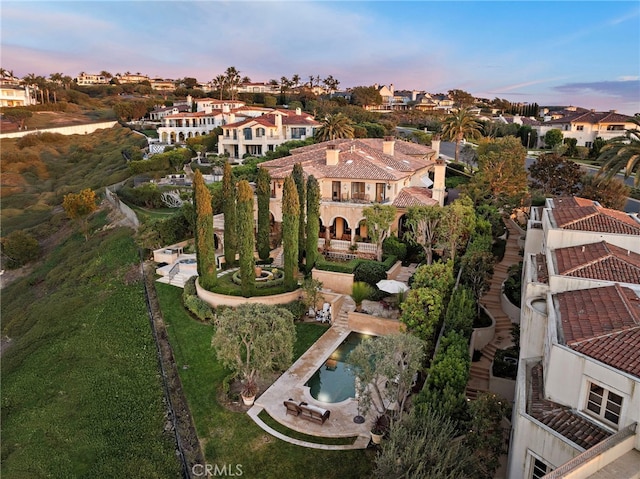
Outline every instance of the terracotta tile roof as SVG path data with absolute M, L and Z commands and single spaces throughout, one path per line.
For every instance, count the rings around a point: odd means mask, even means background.
M 599 361 L 640 377 L 640 297 L 631 289 L 616 284 L 612 286 L 564 292 L 553 295 L 557 308 L 562 336 L 561 341 L 574 350 L 582 352 Z M 611 352 L 613 344 L 615 351 Z
M 407 208 L 412 206 L 439 205 L 438 201 L 432 198 L 432 190 L 425 187 L 405 187 L 400 192 L 393 202 L 393 206 L 400 208 Z
M 355 179 L 389 181 L 393 181 L 402 179 L 434 163 L 427 160 L 410 156 L 397 152 L 391 157 L 359 140 L 340 140 L 315 144 L 293 150 L 293 155 L 261 163 L 265 168 L 269 169 L 272 178 L 284 178 L 291 172 L 294 164 L 300 162 L 307 175 L 313 174 L 317 178 Z M 337 145 L 340 151 L 337 165 L 326 165 L 326 151 L 328 145 Z
M 434 155 L 435 151 L 431 147 L 407 141 L 396 139 L 394 146 L 394 151 L 411 156 L 425 156 Z M 378 150 L 382 150 L 384 139 L 380 138 L 364 138 L 358 140 Z
M 586 450 L 594 446 L 612 434 L 575 412 L 570 408 L 545 399 L 544 394 L 543 370 L 542 365 L 538 363 L 531 368 L 530 375 L 530 389 L 527 400 L 527 413 L 553 430 Z
M 592 279 L 635 284 L 640 284 L 640 254 L 635 253 L 603 241 L 602 242 L 556 249 L 553 253 L 557 267 L 557 273 L 562 275 Z
M 164 118 L 171 119 L 180 119 L 193 118 L 212 117 L 216 116 L 220 114 L 220 112 L 215 112 L 207 113 L 203 111 L 197 112 L 183 112 L 175 114 L 165 116 Z
M 606 336 L 584 341 L 579 343 L 572 344 L 571 348 L 576 351 L 594 358 L 604 363 L 633 375 L 640 377 L 640 327 L 634 329 L 626 330 L 611 334 Z
M 234 123 L 224 125 L 223 128 L 235 129 L 243 126 L 251 122 L 255 122 L 267 127 L 275 127 L 276 121 L 275 115 L 271 114 L 267 114 L 255 117 L 250 117 Z M 282 116 L 282 124 L 289 126 L 319 126 L 319 123 L 305 115 L 290 115 L 288 116 Z
M 586 112 L 578 112 L 561 118 L 548 121 L 543 123 L 544 125 L 549 124 L 583 123 L 595 124 L 610 123 L 623 123 L 631 121 L 632 117 L 614 112 L 596 112 L 588 111 Z M 621 131 L 621 135 L 625 132 Z
M 592 201 L 581 198 L 558 198 L 553 200 L 553 208 L 551 213 L 557 227 L 563 229 L 633 235 L 640 235 L 640 224 L 629 215 L 620 211 L 601 207 Z

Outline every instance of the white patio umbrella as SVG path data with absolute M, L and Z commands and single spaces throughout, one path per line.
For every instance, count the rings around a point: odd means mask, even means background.
M 381 290 L 393 294 L 404 293 L 410 289 L 405 283 L 395 280 L 382 280 L 375 284 Z

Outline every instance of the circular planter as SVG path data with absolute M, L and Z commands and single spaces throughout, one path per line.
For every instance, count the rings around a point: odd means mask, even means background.
M 241 394 L 241 397 L 243 401 L 244 405 L 248 406 L 252 406 L 254 403 L 255 399 L 255 395 L 251 396 L 245 396 Z
M 382 434 L 376 434 L 372 432 L 371 433 L 371 439 L 372 443 L 378 445 L 381 443 L 383 436 Z

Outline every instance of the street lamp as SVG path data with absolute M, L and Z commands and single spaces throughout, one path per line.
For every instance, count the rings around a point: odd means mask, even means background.
M 531 148 L 530 147 L 530 139 L 531 133 L 529 130 L 527 138 L 527 149 Z

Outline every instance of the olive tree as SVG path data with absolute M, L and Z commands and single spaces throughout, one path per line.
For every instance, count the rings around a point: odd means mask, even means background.
M 391 224 L 395 218 L 396 212 L 396 208 L 391 205 L 374 204 L 373 206 L 365 207 L 363 212 L 366 222 L 368 233 L 372 240 L 376 245 L 377 257 L 377 261 L 382 261 L 382 252 L 383 254 L 382 244 L 385 238 L 389 237 L 391 230 Z
M 249 396 L 258 392 L 257 380 L 273 371 L 281 371 L 290 366 L 293 358 L 293 349 L 296 335 L 293 315 L 286 309 L 270 305 L 251 303 L 243 303 L 237 309 L 227 308 L 215 320 L 216 329 L 211 343 L 216 352 L 217 357 L 225 367 L 231 370 L 236 376 L 240 376 L 243 383 L 243 394 Z
M 415 373 L 421 368 L 424 355 L 424 342 L 414 336 L 402 333 L 365 340 L 360 343 L 348 356 L 347 361 L 354 373 L 356 380 L 356 388 L 359 400 L 359 407 L 366 412 L 373 408 L 377 414 L 385 414 L 392 404 L 397 414 L 401 414 L 404 409 L 404 404 L 411 389 Z

